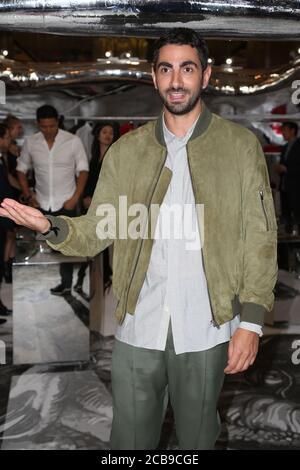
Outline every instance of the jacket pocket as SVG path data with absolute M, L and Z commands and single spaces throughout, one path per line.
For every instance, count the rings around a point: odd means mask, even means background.
M 268 217 L 266 210 L 264 194 L 264 190 L 263 187 L 260 187 L 259 190 L 259 194 L 262 208 L 263 214 L 265 218 L 266 224 L 266 228 L 268 232 L 270 229 L 270 227 Z
M 266 232 L 267 231 L 277 230 L 276 224 L 276 221 L 272 193 L 270 189 L 267 189 L 262 186 L 260 186 L 258 191 L 259 195 L 260 202 L 262 214 L 265 221 Z

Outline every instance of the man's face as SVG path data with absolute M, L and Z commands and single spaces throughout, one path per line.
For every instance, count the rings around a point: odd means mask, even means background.
M 43 119 L 40 119 L 38 122 L 39 129 L 42 133 L 44 136 L 46 140 L 50 140 L 54 139 L 58 131 L 58 120 L 54 118 L 47 118 Z
M 295 138 L 295 134 L 294 129 L 292 129 L 288 126 L 284 126 L 283 124 L 282 129 L 282 134 L 285 141 L 289 141 Z
M 10 135 L 8 129 L 3 137 L 0 137 L 0 150 L 3 151 L 7 151 L 10 145 L 11 141 Z
M 202 90 L 207 86 L 212 70 L 209 65 L 203 73 L 199 57 L 196 49 L 189 45 L 175 45 L 171 44 L 165 46 L 160 49 L 158 58 L 156 68 L 152 73 L 153 81 L 166 108 L 169 112 L 175 115 L 183 115 L 192 111 L 199 102 Z

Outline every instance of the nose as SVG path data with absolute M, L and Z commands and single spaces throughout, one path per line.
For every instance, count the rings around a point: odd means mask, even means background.
M 171 79 L 171 84 L 172 88 L 177 89 L 182 87 L 183 85 L 183 83 L 180 69 L 173 69 Z

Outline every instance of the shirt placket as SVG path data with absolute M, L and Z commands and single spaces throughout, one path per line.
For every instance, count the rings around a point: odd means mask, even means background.
M 174 326 L 174 322 L 172 319 L 177 301 L 176 300 L 177 295 L 176 282 L 176 271 L 178 267 L 176 264 L 176 244 L 174 236 L 174 224 L 172 224 L 170 235 L 171 235 L 169 240 L 165 240 L 167 253 L 167 268 L 166 291 L 163 310 L 163 328 L 161 328 L 161 335 L 164 334 L 164 344 L 166 344 L 168 329 L 171 321 L 172 329 Z M 170 166 L 173 173 L 167 202 L 170 207 L 175 203 L 180 200 L 180 185 L 178 179 L 178 164 L 175 166 L 176 144 L 175 139 L 172 139 L 168 146 Z M 178 332 L 175 332 L 175 336 L 178 336 Z
M 167 291 L 168 287 L 169 269 L 169 261 L 170 257 L 169 248 L 169 244 L 170 240 L 165 240 L 165 234 L 163 228 L 163 223 L 161 220 L 161 230 L 160 234 L 161 240 L 161 245 L 163 245 L 163 249 L 166 254 L 167 259 L 166 264 L 167 262 L 167 273 L 166 278 L 164 284 L 165 290 L 165 294 L 162 308 L 160 326 L 158 331 L 157 344 L 157 349 L 164 350 L 166 346 L 169 325 L 170 323 L 170 311 Z M 172 178 L 171 182 L 164 199 L 163 203 L 169 206 L 171 197 L 172 189 Z M 168 153 L 166 162 L 166 166 L 172 171 L 172 165 L 171 158 L 168 148 Z M 163 218 L 163 214 L 161 212 L 159 216 Z
M 49 206 L 50 210 L 53 210 L 54 205 L 53 194 L 53 154 L 54 144 L 49 152 Z
M 175 238 L 175 233 L 173 232 L 170 242 L 169 253 L 169 267 L 168 286 L 170 315 L 170 319 L 172 326 L 174 347 L 176 351 L 184 349 L 184 343 L 182 319 L 182 288 L 184 287 L 179 280 L 178 276 L 181 269 L 185 269 L 181 255 L 182 246 L 184 242 L 182 238 L 179 240 Z M 185 151 L 185 139 L 178 142 L 174 141 L 173 153 L 174 155 L 174 183 L 171 204 L 180 204 L 182 212 L 184 209 L 184 199 L 183 188 L 184 184 L 183 177 L 184 179 Z M 183 233 L 181 230 L 181 234 L 183 237 Z

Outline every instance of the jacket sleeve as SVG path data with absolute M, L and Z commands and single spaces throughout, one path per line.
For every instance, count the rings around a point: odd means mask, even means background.
M 112 243 L 116 237 L 116 219 L 118 212 L 118 169 L 117 154 L 113 145 L 108 151 L 104 158 L 102 168 L 90 207 L 86 215 L 72 218 L 66 216 L 50 217 L 52 225 L 58 229 L 51 232 L 45 238 L 50 247 L 68 256 L 72 256 L 93 257 Z
M 242 163 L 241 173 L 242 215 L 243 270 L 243 282 L 239 297 L 242 307 L 241 320 L 262 325 L 265 311 L 269 311 L 273 308 L 274 298 L 273 290 L 277 279 L 277 226 L 272 195 L 265 158 L 261 147 L 256 137 L 252 137 L 248 150 L 239 152 Z

